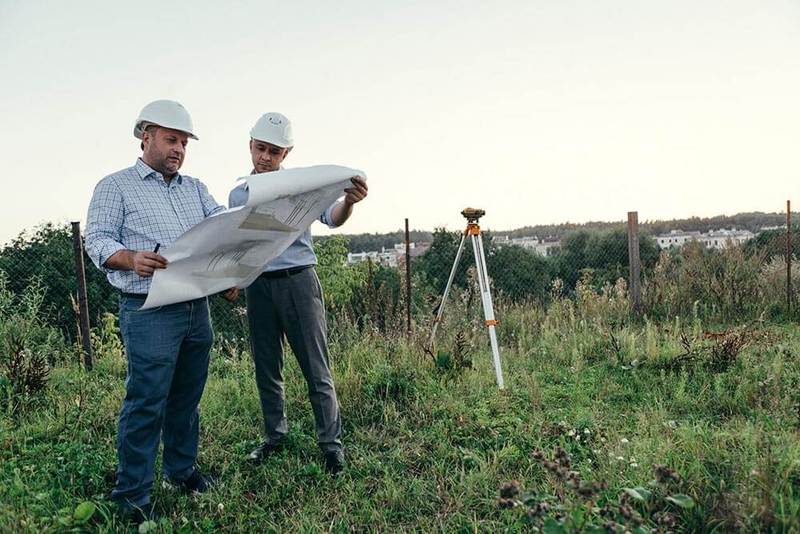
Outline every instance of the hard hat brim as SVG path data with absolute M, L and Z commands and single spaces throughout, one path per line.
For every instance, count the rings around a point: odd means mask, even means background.
M 200 140 L 197 136 L 191 132 L 189 132 L 179 128 L 174 128 L 170 126 L 158 124 L 154 122 L 142 121 L 134 125 L 133 132 L 134 136 L 138 139 L 142 139 L 145 128 L 150 125 L 153 125 L 165 128 L 177 130 L 187 134 L 191 139 L 196 140 Z
M 251 140 L 256 141 L 267 143 L 281 148 L 292 148 L 294 145 L 294 143 L 279 142 L 275 140 L 271 139 L 264 139 L 256 137 L 251 134 Z

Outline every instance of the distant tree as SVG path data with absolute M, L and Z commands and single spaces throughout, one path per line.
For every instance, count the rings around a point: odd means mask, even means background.
M 396 243 L 404 243 L 405 239 L 404 231 L 398 230 L 398 231 L 386 233 L 367 233 L 363 234 L 341 235 L 347 242 L 347 248 L 349 252 L 360 252 L 379 251 L 383 249 L 392 249 Z M 431 242 L 432 236 L 431 232 L 414 230 L 409 232 L 411 242 Z M 330 236 L 315 237 L 315 242 L 322 242 L 328 239 Z
M 627 230 L 620 228 L 596 232 L 581 230 L 568 234 L 562 241 L 561 250 L 553 257 L 554 267 L 554 275 L 562 279 L 568 288 L 573 288 L 584 270 L 590 269 L 593 274 L 592 279 L 598 284 L 612 283 L 621 277 L 627 278 L 629 265 Z M 660 255 L 656 240 L 644 232 L 640 236 L 640 257 L 643 268 L 648 269 L 655 265 Z
M 23 232 L 0 250 L 0 271 L 4 271 L 8 276 L 8 289 L 17 294 L 21 294 L 34 278 L 40 281 L 45 291 L 46 312 L 53 324 L 72 337 L 76 334 L 76 318 L 72 308 L 72 297 L 77 294 L 77 284 L 75 276 L 71 226 L 66 223 L 57 224 L 47 223 L 36 228 L 31 232 Z M 93 325 L 106 311 L 117 311 L 117 294 L 107 281 L 105 274 L 96 268 L 84 251 L 84 260 L 86 275 L 90 319 Z
M 487 269 L 496 289 L 504 295 L 515 301 L 522 301 L 530 299 L 543 300 L 548 294 L 551 284 L 551 267 L 547 260 L 540 254 L 516 245 L 509 245 L 491 249 L 487 256 Z
M 431 247 L 414 263 L 414 271 L 423 274 L 431 285 L 435 293 L 439 294 L 443 292 L 451 269 L 454 262 L 461 236 L 460 232 L 450 232 L 443 228 L 437 228 L 433 234 Z M 466 243 L 453 283 L 464 288 L 466 281 L 466 274 L 469 264 L 467 260 L 471 259 L 473 254 L 471 245 Z
M 364 283 L 365 275 L 364 270 L 348 268 L 347 263 L 347 240 L 344 236 L 336 235 L 324 240 L 318 240 L 315 246 L 315 250 L 318 260 L 317 272 L 324 291 L 324 297 L 326 306 L 331 313 L 336 313 L 344 309 L 349 303 L 356 288 Z
M 787 249 L 786 229 L 761 232 L 743 245 L 744 252 L 750 256 L 763 253 L 765 258 L 779 256 L 785 258 Z M 800 229 L 796 227 L 792 231 L 792 257 L 796 258 L 800 257 Z

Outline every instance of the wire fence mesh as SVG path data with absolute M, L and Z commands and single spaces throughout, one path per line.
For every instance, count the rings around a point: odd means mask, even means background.
M 642 314 L 648 318 L 700 315 L 719 321 L 773 317 L 794 317 L 796 296 L 798 228 L 790 219 L 790 228 L 770 228 L 748 235 L 673 231 L 658 236 L 644 231 L 638 233 L 638 257 L 640 262 Z M 422 337 L 430 328 L 455 259 L 462 232 L 441 230 L 431 233 L 429 239 L 409 242 L 410 279 L 407 284 L 405 244 L 373 251 L 349 251 L 346 237 L 318 238 L 316 245 L 319 261 L 317 269 L 322 282 L 332 335 L 336 335 L 336 326 L 344 323 L 385 335 L 406 336 L 409 309 L 412 329 Z M 496 313 L 502 325 L 504 312 L 517 306 L 545 306 L 560 299 L 581 299 L 590 294 L 624 302 L 630 315 L 634 311 L 630 305 L 630 228 L 624 223 L 606 224 L 602 230 L 574 229 L 557 235 L 523 236 L 483 233 L 484 248 Z M 21 296 L 30 285 L 43 287 L 44 295 L 42 306 L 49 320 L 74 341 L 79 335 L 73 243 L 69 225 L 46 224 L 21 235 L 0 249 L 0 274 L 5 291 Z M 453 313 L 474 317 L 481 316 L 481 302 L 474 290 L 477 280 L 472 243 L 466 239 L 464 252 L 455 267 L 453 283 Z M 210 298 L 212 318 L 219 343 L 246 346 L 248 333 L 244 295 L 232 304 L 216 296 Z M 84 253 L 89 318 L 93 327 L 107 314 L 116 314 L 118 293 Z

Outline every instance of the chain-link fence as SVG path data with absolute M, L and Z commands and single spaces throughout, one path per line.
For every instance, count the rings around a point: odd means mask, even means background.
M 665 229 L 653 224 L 640 230 L 634 221 L 606 224 L 601 227 L 555 228 L 550 234 L 482 233 L 486 263 L 496 314 L 502 323 L 504 311 L 516 306 L 545 306 L 558 299 L 578 299 L 589 293 L 608 299 L 622 297 L 629 305 L 630 315 L 659 319 L 700 314 L 717 321 L 794 317 L 796 265 L 799 237 L 795 219 L 787 218 L 785 224 L 726 231 Z M 333 336 L 338 326 L 345 324 L 387 335 L 401 336 L 429 329 L 453 268 L 452 298 L 480 313 L 481 299 L 474 291 L 478 278 L 471 239 L 466 239 L 460 261 L 454 265 L 462 232 L 439 230 L 429 234 L 415 233 L 416 239 L 375 250 L 349 250 L 346 237 L 330 237 L 317 239 L 318 266 Z M 72 340 L 78 339 L 80 331 L 73 235 L 69 225 L 47 224 L 23 234 L 0 249 L 0 275 L 6 292 L 22 296 L 29 286 L 40 286 L 44 314 Z M 215 295 L 209 302 L 219 344 L 247 344 L 247 326 L 244 296 L 232 304 Z M 117 293 L 84 253 L 88 318 L 93 327 L 107 314 L 117 312 Z

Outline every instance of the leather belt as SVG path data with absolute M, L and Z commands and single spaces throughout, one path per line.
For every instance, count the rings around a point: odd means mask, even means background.
M 147 298 L 148 294 L 136 294 L 123 292 L 119 292 L 122 297 L 129 298 L 140 299 L 144 300 Z
M 312 265 L 308 265 L 304 266 L 265 272 L 261 273 L 258 278 L 270 279 L 287 278 L 300 273 L 304 271 L 313 267 Z

